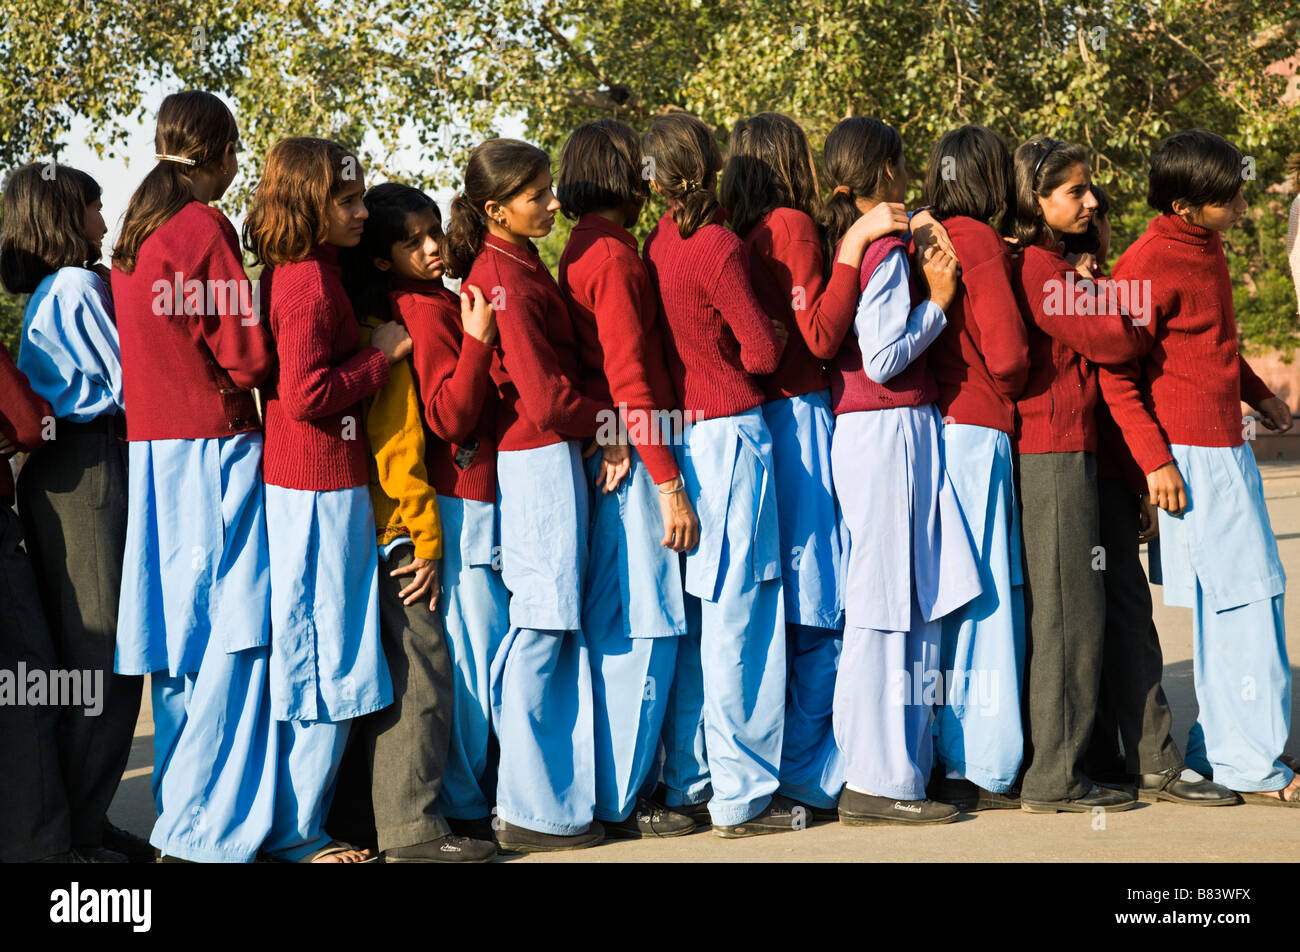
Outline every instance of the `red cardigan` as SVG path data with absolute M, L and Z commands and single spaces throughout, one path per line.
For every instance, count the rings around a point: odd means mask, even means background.
M 43 444 L 43 420 L 53 418 L 53 411 L 47 402 L 33 391 L 26 377 L 18 368 L 4 345 L 0 343 L 0 433 L 23 452 L 31 452 Z M 8 458 L 0 457 L 0 498 L 12 500 L 14 492 L 12 473 Z
M 1095 410 L 1099 394 L 1094 364 L 1123 362 L 1137 354 L 1141 339 L 1131 317 L 1122 309 L 1110 306 L 1105 278 L 1095 282 L 1082 279 L 1059 251 L 1032 245 L 1012 259 L 1013 289 L 1028 332 L 1029 379 L 1017 403 L 1016 451 L 1022 453 L 1096 451 Z
M 853 319 L 859 292 L 858 268 L 836 262 L 827 281 L 823 271 L 824 258 L 820 233 L 813 219 L 799 210 L 781 207 L 769 212 L 743 237 L 750 263 L 750 275 L 755 295 L 768 314 L 784 322 L 789 336 L 776 372 L 759 380 L 768 401 L 826 389 L 830 381 L 825 362 L 834 358 Z
M 1243 444 L 1241 401 L 1256 407 L 1273 394 L 1243 359 L 1238 346 L 1230 276 L 1218 233 L 1186 223 L 1173 214 L 1154 217 L 1146 232 L 1121 256 L 1114 270 L 1115 281 L 1144 282 L 1149 289 L 1149 309 L 1140 315 L 1140 358 L 1124 366 L 1103 369 L 1102 384 L 1112 413 L 1143 472 L 1149 474 L 1172 459 L 1168 444 L 1232 448 Z
M 531 243 L 524 248 L 487 233 L 482 247 L 462 286 L 477 285 L 497 311 L 499 342 L 491 373 L 502 400 L 497 426 L 499 451 L 516 451 L 554 444 L 572 438 L 583 439 L 595 436 L 601 423 L 614 410 L 608 401 L 591 400 L 578 389 L 579 370 L 578 349 L 572 319 L 554 279 Z
M 490 373 L 495 349 L 464 332 L 460 317 L 460 300 L 439 281 L 398 281 L 389 296 L 394 314 L 406 327 L 413 343 L 413 366 L 427 425 L 439 439 L 427 441 L 426 467 L 437 494 L 486 502 L 496 502 L 496 416 L 498 397 Z M 478 444 L 465 468 L 455 465 L 456 454 L 469 455 L 472 444 Z
M 255 290 L 245 274 L 236 231 L 223 213 L 201 202 L 191 201 L 141 243 L 133 272 L 111 271 L 111 289 L 119 334 L 128 440 L 219 438 L 260 428 L 251 389 L 262 383 L 274 365 L 275 351 L 266 327 L 265 313 L 256 314 Z
M 671 410 L 677 403 L 664 358 L 663 343 L 657 320 L 657 300 L 633 234 L 597 214 L 584 214 L 573 230 L 559 262 L 559 287 L 568 305 L 580 351 L 581 387 L 586 395 L 603 403 L 625 404 L 629 436 L 655 483 L 671 480 L 679 475 L 671 446 L 659 440 L 660 429 L 655 424 L 654 412 Z
M 681 407 L 698 419 L 738 415 L 761 405 L 766 397 L 753 376 L 774 373 L 784 348 L 750 283 L 747 255 L 740 239 L 717 222 L 703 225 L 687 241 L 681 238 L 670 208 L 653 228 L 644 245 L 643 256 L 660 300 L 661 318 L 666 328 L 668 369 Z
M 361 399 L 379 390 L 388 380 L 388 363 L 383 353 L 373 346 L 359 350 L 359 326 L 341 281 L 337 247 L 322 244 L 315 247 L 303 261 L 268 268 L 261 278 L 280 366 L 265 392 L 266 437 L 263 464 L 266 484 L 307 491 L 328 491 L 369 485 L 369 450 L 362 428 Z
M 975 425 L 1010 433 L 1014 432 L 1015 402 L 1025 387 L 1029 371 L 1028 337 L 1012 286 L 1010 257 L 1005 242 L 991 226 L 967 216 L 954 216 L 944 221 L 961 266 L 960 291 L 946 311 L 947 325 L 927 352 L 928 364 L 938 384 L 937 404 L 946 422 Z

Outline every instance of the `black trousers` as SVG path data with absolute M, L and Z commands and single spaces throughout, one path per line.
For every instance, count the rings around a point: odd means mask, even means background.
M 1103 582 L 1097 559 L 1101 553 L 1094 456 L 1086 452 L 1021 454 L 1016 461 L 1025 556 L 1026 676 L 1022 707 L 1026 745 L 1021 794 L 1025 799 L 1051 801 L 1084 796 L 1092 785 L 1081 765 L 1091 736 L 1100 685 L 1105 609 Z
M 101 417 L 84 425 L 58 419 L 54 438 L 32 454 L 23 467 L 18 480 L 18 506 L 38 591 L 53 642 L 57 668 L 103 672 L 103 711 L 92 717 L 80 708 L 63 708 L 58 721 L 58 748 L 70 814 L 72 846 L 100 847 L 106 814 L 127 763 L 141 701 L 143 678 L 113 674 L 118 606 L 126 535 L 127 451 L 118 417 Z

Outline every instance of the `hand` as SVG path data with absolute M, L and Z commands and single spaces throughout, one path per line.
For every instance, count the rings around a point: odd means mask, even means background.
M 18 447 L 5 436 L 0 435 L 0 458 L 6 459 L 14 455 L 18 452 Z
M 406 328 L 398 322 L 389 321 L 374 329 L 371 336 L 371 345 L 381 350 L 390 365 L 402 360 L 412 352 L 412 343 Z
M 596 438 L 594 436 L 584 449 L 581 455 L 584 460 L 588 459 L 601 449 L 601 446 Z
M 462 288 L 461 295 L 461 320 L 465 332 L 486 345 L 492 345 L 497 337 L 497 329 L 494 311 L 478 286 L 469 285 Z
M 1140 502 L 1139 511 L 1139 527 L 1138 540 L 1140 544 L 1149 542 L 1159 537 L 1159 526 L 1157 510 L 1152 504 L 1149 496 L 1143 495 Z
M 929 299 L 946 312 L 958 292 L 959 267 L 957 259 L 937 246 L 932 246 L 924 252 L 923 273 L 929 289 Z
M 1292 417 L 1288 405 L 1281 399 L 1275 396 L 1262 400 L 1257 409 L 1262 415 L 1261 420 L 1268 429 L 1280 433 L 1288 431 L 1292 426 Z
M 398 593 L 405 605 L 411 605 L 428 595 L 429 599 L 429 611 L 435 611 L 440 593 L 436 560 L 414 558 L 410 563 L 390 572 L 391 577 L 414 574 L 414 579 Z
M 1082 277 L 1090 280 L 1095 278 L 1098 274 L 1098 264 L 1094 255 L 1086 252 L 1066 256 L 1066 260 L 1074 266 L 1077 273 Z
M 958 257 L 949 235 L 943 225 L 936 220 L 928 209 L 923 209 L 912 216 L 910 222 L 914 243 L 920 252 L 936 245 L 954 259 Z
M 775 334 L 780 341 L 784 344 L 788 341 L 789 335 L 788 329 L 783 321 L 772 319 L 772 322 Z
M 838 261 L 856 266 L 860 264 L 865 248 L 872 242 L 891 233 L 906 233 L 908 226 L 908 220 L 905 208 L 901 203 L 880 202 L 867 213 L 859 216 L 849 228 L 844 236 Z
M 602 459 L 596 478 L 596 483 L 603 493 L 610 493 L 617 489 L 620 483 L 630 470 L 631 455 L 629 447 L 624 443 L 621 443 L 602 447 Z
M 1176 463 L 1171 461 L 1146 476 L 1147 480 L 1150 500 L 1158 507 L 1174 515 L 1182 513 L 1187 504 L 1185 487 Z
M 684 485 L 680 476 L 674 479 L 658 484 L 661 513 L 665 530 L 665 535 L 661 543 L 665 547 L 678 553 L 689 552 L 697 546 L 699 541 L 699 520 L 691 503 L 684 490 L 673 492 L 668 491 Z

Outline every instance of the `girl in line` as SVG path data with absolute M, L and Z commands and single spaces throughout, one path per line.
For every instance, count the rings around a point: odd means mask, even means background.
M 37 394 L 49 402 L 56 419 L 41 447 L 23 467 L 17 486 L 26 545 L 60 669 L 98 671 L 104 678 L 103 708 L 96 717 L 71 707 L 60 714 L 58 753 L 70 814 L 72 846 L 88 861 L 124 861 L 124 855 L 104 848 L 108 811 L 129 755 L 142 689 L 141 679 L 112 673 L 126 528 L 127 476 L 121 361 L 111 298 L 105 279 L 93 269 L 105 231 L 100 185 L 82 171 L 62 166 L 32 164 L 16 170 L 6 183 L 0 253 L 0 277 L 8 291 L 30 295 L 25 306 L 18 364 Z M 152 860 L 152 849 L 142 842 L 136 858 Z
M 578 389 L 578 351 L 573 324 L 559 290 L 531 241 L 549 234 L 559 205 L 552 190 L 549 156 L 540 149 L 518 140 L 494 139 L 477 146 L 466 168 L 463 190 L 452 203 L 445 258 L 450 273 L 484 290 L 496 309 L 502 347 L 491 371 L 502 401 L 498 422 L 498 472 L 502 577 L 510 593 L 510 628 L 491 665 L 493 716 L 500 742 L 496 834 L 501 849 L 520 852 L 576 849 L 597 845 L 605 833 L 594 817 L 595 781 L 591 668 L 581 617 L 590 505 L 579 441 L 591 441 L 611 405 L 585 397 Z
M 335 142 L 313 138 L 280 140 L 269 152 L 244 228 L 245 244 L 265 267 L 260 288 L 279 363 L 266 389 L 266 519 L 271 561 L 271 715 L 278 723 L 276 814 L 264 848 L 271 857 L 290 862 L 363 861 L 370 856 L 331 839 L 323 828 L 352 720 L 392 703 L 392 685 L 379 638 L 376 533 L 368 489 L 369 461 L 359 402 L 389 381 L 389 366 L 411 352 L 409 337 L 401 326 L 389 322 L 373 330 L 370 347 L 360 347 L 359 328 L 341 281 L 338 252 L 359 242 L 366 216 L 362 170 L 356 157 Z
M 274 350 L 257 311 L 233 226 L 212 204 L 224 194 L 237 172 L 238 130 L 223 101 L 199 90 L 166 96 L 159 110 L 155 142 L 157 162 L 131 198 L 113 257 L 112 286 L 120 343 L 129 458 L 127 536 L 118 620 L 117 672 L 151 675 L 154 748 L 153 792 L 158 816 L 150 841 L 167 860 L 251 862 L 270 828 L 275 794 L 275 748 L 266 686 L 269 638 L 269 557 L 261 466 L 263 439 L 252 393 L 274 366 Z
M 845 785 L 839 800 L 840 821 L 852 825 L 944 823 L 957 818 L 956 808 L 925 799 L 932 760 L 931 703 L 924 690 L 938 667 L 940 619 L 981 594 L 979 573 L 957 498 L 943 475 L 935 384 L 923 355 L 945 326 L 945 312 L 957 291 L 957 262 L 938 247 L 926 251 L 924 267 L 927 300 L 912 293 L 906 243 L 892 235 L 871 243 L 864 254 L 859 277 L 860 296 L 851 335 L 841 328 L 842 343 L 831 371 L 831 407 L 836 416 L 832 452 L 832 474 L 847 528 L 845 635 L 833 706 L 834 734 L 845 759 Z M 828 243 L 838 242 L 855 220 L 881 202 L 902 202 L 907 188 L 902 139 L 894 129 L 876 118 L 856 117 L 839 122 L 827 138 L 822 164 L 834 194 L 822 213 Z
M 648 193 L 641 172 L 639 136 L 629 126 L 609 119 L 580 126 L 568 138 L 560 162 L 558 197 L 564 214 L 577 222 L 559 261 L 559 284 L 572 317 L 583 366 L 581 384 L 586 396 L 619 409 L 608 424 L 625 427 L 628 437 L 628 472 L 614 488 L 601 477 L 605 456 L 589 458 L 586 472 L 595 489 L 582 623 L 591 658 L 595 732 L 596 814 L 609 836 L 628 838 L 674 836 L 694 832 L 695 820 L 648 800 L 676 659 L 678 638 L 687 631 L 679 554 L 696 547 L 700 524 L 687 497 L 671 445 L 672 433 L 659 414 L 672 408 L 676 400 L 664 360 L 655 293 L 631 233 Z

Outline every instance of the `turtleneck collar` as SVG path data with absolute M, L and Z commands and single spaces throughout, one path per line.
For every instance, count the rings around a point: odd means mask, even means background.
M 1152 225 L 1158 233 L 1170 239 L 1196 246 L 1205 246 L 1211 243 L 1213 237 L 1217 235 L 1213 230 L 1189 223 L 1177 215 L 1170 213 L 1165 213 L 1158 216 L 1153 220 Z

